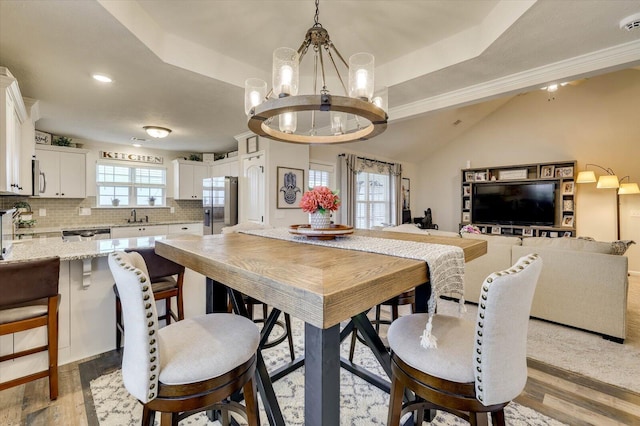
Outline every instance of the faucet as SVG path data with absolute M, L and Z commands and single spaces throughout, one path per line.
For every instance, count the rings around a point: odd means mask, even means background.
M 131 215 L 129 215 L 133 217 L 133 221 L 132 222 L 135 223 L 137 222 L 136 214 L 137 214 L 135 209 L 132 209 L 131 211 Z M 129 220 L 130 223 L 131 221 L 131 217 Z

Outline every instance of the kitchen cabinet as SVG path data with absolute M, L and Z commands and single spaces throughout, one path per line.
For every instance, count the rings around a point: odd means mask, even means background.
M 203 235 L 203 225 L 201 221 L 196 223 L 172 224 L 168 225 L 168 234 L 186 234 Z
M 208 177 L 208 166 L 201 162 L 176 159 L 178 160 L 173 160 L 174 170 L 174 199 L 187 200 L 202 200 L 202 183 L 203 179 Z
M 216 177 L 229 176 L 238 177 L 239 173 L 239 164 L 237 158 L 231 159 L 224 159 L 213 162 L 211 176 Z
M 151 225 L 142 224 L 134 226 L 118 227 L 111 228 L 111 239 L 124 238 L 131 238 L 147 236 L 153 236 L 166 235 L 168 232 L 168 225 Z
M 21 182 L 21 176 L 22 159 L 21 154 L 22 124 L 27 121 L 27 112 L 16 80 L 6 67 L 0 67 L 0 162 L 2 166 L 0 173 L 0 193 L 12 193 L 17 194 L 30 193 L 31 182 Z
M 40 163 L 41 180 L 40 185 L 41 187 L 40 198 L 86 198 L 86 150 L 52 146 L 50 147 L 36 147 L 36 156 Z

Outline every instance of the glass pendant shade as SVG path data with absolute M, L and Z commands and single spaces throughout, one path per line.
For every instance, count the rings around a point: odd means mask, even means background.
M 296 131 L 297 127 L 297 112 L 287 112 L 279 115 L 279 128 L 281 132 L 292 134 Z
M 248 115 L 252 108 L 260 104 L 265 100 L 267 92 L 267 84 L 264 80 L 256 78 L 250 78 L 245 81 L 245 92 L 244 101 L 245 113 Z
M 637 183 L 621 183 L 618 192 L 618 194 L 622 195 L 639 194 L 640 194 L 640 188 Z
M 276 97 L 295 96 L 298 94 L 299 73 L 299 57 L 297 51 L 293 49 L 285 47 L 281 47 L 274 50 L 273 55 L 272 82 L 273 92 Z
M 594 171 L 580 171 L 576 180 L 577 183 L 595 183 L 597 180 Z
M 356 53 L 349 58 L 349 97 L 358 98 L 365 100 L 372 100 L 374 89 L 374 56 L 368 53 Z
M 604 189 L 619 188 L 619 181 L 616 175 L 604 175 L 599 177 L 597 185 L 598 190 L 599 189 Z
M 347 129 L 347 113 L 331 111 L 330 113 L 331 129 L 333 135 L 338 135 L 346 133 Z
M 372 103 L 385 111 L 388 111 L 388 87 L 383 87 L 375 90 L 373 96 Z

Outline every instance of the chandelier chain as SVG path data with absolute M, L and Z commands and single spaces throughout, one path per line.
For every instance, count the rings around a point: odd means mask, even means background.
M 322 24 L 319 23 L 319 0 L 316 0 L 315 3 L 316 8 L 314 18 L 314 27 L 322 27 Z

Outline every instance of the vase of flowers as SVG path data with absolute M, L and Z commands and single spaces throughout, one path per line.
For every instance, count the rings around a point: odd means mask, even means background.
M 340 205 L 340 199 L 337 193 L 324 186 L 318 186 L 304 193 L 301 199 L 300 206 L 303 211 L 309 213 L 309 221 L 311 228 L 316 229 L 330 228 L 331 212 L 337 210 Z

